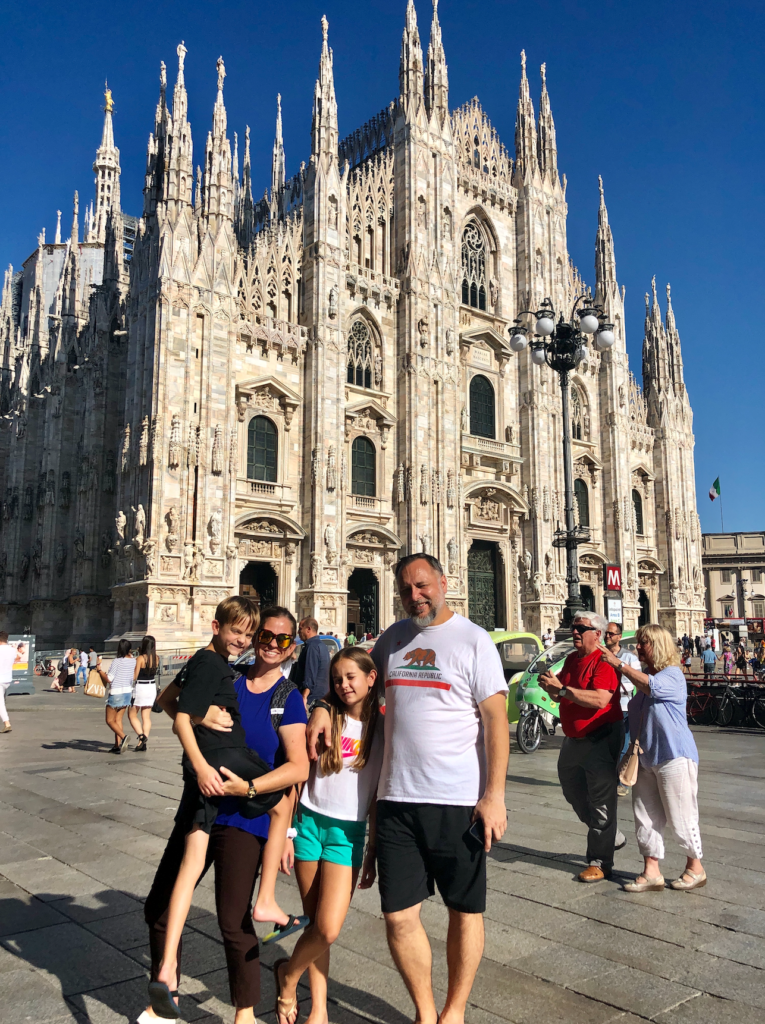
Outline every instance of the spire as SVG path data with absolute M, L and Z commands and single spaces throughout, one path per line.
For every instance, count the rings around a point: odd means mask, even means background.
M 323 38 L 318 77 L 315 88 L 312 124 L 312 156 L 317 157 L 321 154 L 325 154 L 336 160 L 338 140 L 337 109 L 333 76 L 333 52 L 328 46 L 328 20 L 323 15 L 321 21 Z
M 646 294 L 645 336 L 643 346 L 643 381 L 644 391 L 649 402 L 649 410 L 653 411 L 654 421 L 649 425 L 659 425 L 664 401 L 669 396 L 684 396 L 686 400 L 680 339 L 671 302 L 670 285 L 666 289 L 668 306 L 665 320 L 662 321 L 654 276 L 650 296 Z
M 242 178 L 239 208 L 236 227 L 240 244 L 245 247 L 249 246 L 252 236 L 254 218 L 253 213 L 253 200 L 251 180 L 250 133 L 249 126 L 245 128 L 245 147 L 242 171 Z
M 413 0 L 408 0 L 405 26 L 402 39 L 399 76 L 400 84 L 400 101 L 408 117 L 413 117 L 416 113 L 423 98 L 423 57 L 418 28 L 416 12 Z
M 104 120 L 101 144 L 97 151 L 93 169 L 95 173 L 95 212 L 86 238 L 104 244 L 108 214 L 111 209 L 120 210 L 120 174 L 119 151 L 114 143 L 113 125 L 112 118 L 114 107 L 112 92 L 105 82 L 105 91 Z
M 230 144 L 226 135 L 227 119 L 223 97 L 223 89 L 226 73 L 223 58 L 219 57 L 216 63 L 217 73 L 217 94 L 214 106 L 212 130 L 208 135 L 205 152 L 205 167 L 202 188 L 202 212 L 208 218 L 209 228 L 215 235 L 220 219 L 233 219 L 233 200 L 232 161 Z
M 191 127 L 187 119 L 188 102 L 184 74 L 184 64 L 187 51 L 182 40 L 176 50 L 178 61 L 177 76 L 173 94 L 172 120 L 168 119 L 169 125 L 172 135 L 168 148 L 167 191 L 166 199 L 175 203 L 176 208 L 187 207 L 191 202 L 191 193 L 194 175 L 193 164 L 193 147 Z M 167 80 L 163 63 L 162 68 L 163 83 Z
M 234 144 L 232 168 L 233 194 L 234 215 L 235 219 L 239 216 L 240 191 L 239 170 L 238 143 L 238 134 L 234 131 Z
M 57 223 L 54 240 L 55 245 L 61 244 L 61 210 L 57 210 Z
M 525 179 L 533 173 L 536 159 L 536 134 L 534 110 L 530 95 L 529 85 L 526 73 L 526 56 L 525 51 L 521 51 L 522 72 L 517 111 L 515 131 L 516 169 L 521 178 Z
M 77 191 L 75 191 L 73 201 L 73 219 L 70 240 L 72 249 L 76 247 L 79 243 L 79 222 L 78 218 L 79 214 L 79 199 Z
M 667 304 L 667 309 L 665 325 L 667 332 L 676 331 L 675 319 L 671 299 L 671 287 L 668 282 L 666 286 Z
M 429 116 L 433 117 L 434 111 L 442 128 L 448 113 L 448 78 L 446 62 L 437 10 L 438 0 L 433 0 L 433 12 L 424 87 L 426 104 Z
M 546 64 L 543 63 L 540 68 L 542 84 L 539 113 L 539 125 L 537 143 L 537 153 L 540 169 L 543 175 L 547 175 L 553 183 L 558 177 L 557 162 L 557 151 L 555 127 L 546 82 Z
M 285 182 L 285 157 L 282 128 L 281 95 L 277 93 L 277 111 L 275 139 L 272 154 L 272 168 L 271 193 L 272 205 Z
M 618 295 L 613 239 L 605 203 L 602 176 L 598 177 L 600 194 L 596 240 L 595 268 L 596 278 L 596 301 L 602 305 L 610 296 Z
M 147 149 L 147 160 L 144 190 L 144 220 L 156 216 L 157 210 L 164 202 L 166 195 L 166 165 L 168 145 L 168 138 L 171 128 L 171 124 L 166 102 L 166 71 L 164 62 L 160 64 L 160 94 L 155 113 L 154 131 L 150 134 Z

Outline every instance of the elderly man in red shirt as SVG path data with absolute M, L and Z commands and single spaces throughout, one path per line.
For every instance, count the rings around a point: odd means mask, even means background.
M 583 612 L 575 616 L 571 629 L 575 649 L 567 658 L 559 676 L 548 671 L 539 676 L 540 684 L 552 698 L 560 703 L 560 715 L 564 738 L 558 761 L 558 773 L 564 795 L 588 830 L 587 855 L 588 866 L 578 875 L 580 882 L 593 883 L 609 877 L 612 871 L 614 851 L 627 844 L 624 835 L 617 830 L 617 766 L 623 742 L 624 728 L 620 703 L 619 680 L 613 668 L 601 660 L 601 644 L 608 625 L 604 616 L 591 612 Z

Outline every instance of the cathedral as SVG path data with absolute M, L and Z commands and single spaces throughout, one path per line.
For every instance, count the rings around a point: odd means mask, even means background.
M 564 515 L 561 392 L 556 374 L 508 345 L 514 318 L 547 298 L 565 314 L 587 288 L 567 252 L 566 177 L 559 173 L 554 122 L 542 64 L 540 104 L 535 112 L 523 53 L 513 156 L 476 98 L 450 111 L 447 66 L 435 2 L 425 57 L 413 0 L 408 0 L 401 48 L 398 95 L 365 124 L 340 140 L 327 21 L 323 22 L 308 158 L 288 180 L 278 106 L 270 185 L 255 199 L 248 130 L 231 145 L 224 99 L 225 62 L 219 58 L 212 122 L 199 141 L 196 173 L 184 75 L 186 48 L 180 43 L 171 97 L 163 62 L 139 218 L 123 212 L 111 93 L 107 90 L 93 201 L 80 212 L 76 193 L 69 237 L 62 240 L 60 213 L 52 243 L 42 234 L 20 270 L 7 269 L 0 310 L 1 393 L 0 398 L 0 624 L 12 633 L 30 627 L 41 647 L 106 643 L 151 633 L 165 651 L 205 638 L 218 600 L 237 591 L 317 617 L 322 631 L 381 630 L 403 614 L 391 570 L 399 556 L 421 550 L 437 556 L 446 569 L 451 607 L 486 627 L 538 631 L 557 626 L 566 597 L 565 552 L 552 543 Z M 614 325 L 615 343 L 607 352 L 589 351 L 572 378 L 571 415 L 576 516 L 589 539 L 578 548 L 584 605 L 604 611 L 604 564 L 621 565 L 625 628 L 656 620 L 676 634 L 701 632 L 704 610 L 700 529 L 695 500 L 692 417 L 669 289 L 663 316 L 655 285 L 646 300 L 641 386 L 628 370 L 623 293 L 617 282 L 613 241 L 601 182 L 593 295 Z

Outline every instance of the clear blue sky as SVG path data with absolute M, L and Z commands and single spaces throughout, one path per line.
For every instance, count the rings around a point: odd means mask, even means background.
M 719 501 L 711 505 L 706 492 L 717 475 L 721 478 L 727 530 L 765 530 L 762 440 L 765 397 L 762 345 L 765 78 L 763 71 L 765 6 L 760 0 L 712 1 L 542 0 L 513 4 L 496 0 L 441 0 L 439 11 L 449 71 L 451 108 L 477 94 L 501 138 L 512 152 L 521 48 L 527 51 L 535 107 L 539 96 L 538 65 L 545 60 L 557 132 L 560 169 L 568 175 L 569 249 L 586 280 L 592 284 L 599 172 L 603 177 L 615 241 L 618 279 L 627 288 L 628 347 L 633 371 L 640 377 L 644 295 L 655 273 L 660 296 L 670 280 L 695 420 L 698 505 L 704 531 L 720 530 Z M 191 1 L 179 2 L 46 3 L 3 5 L 4 62 L 1 68 L 0 261 L 18 266 L 30 254 L 43 224 L 51 238 L 58 208 L 68 235 L 72 193 L 78 188 L 82 205 L 93 197 L 92 160 L 101 135 L 103 79 L 108 78 L 115 100 L 115 137 L 121 152 L 123 210 L 140 215 L 147 138 L 153 126 L 160 59 L 168 65 L 169 91 L 174 83 L 177 42 L 184 39 L 195 162 L 200 163 L 215 97 L 215 60 L 222 53 L 227 71 L 225 94 L 231 138 L 251 125 L 256 196 L 269 182 L 276 92 L 282 93 L 288 176 L 309 156 L 311 105 L 321 39 L 319 21 L 324 12 L 330 21 L 341 137 L 356 128 L 398 94 L 397 71 L 406 0 L 284 0 L 280 3 Z M 418 0 L 419 29 L 426 45 L 431 17 L 431 2 Z

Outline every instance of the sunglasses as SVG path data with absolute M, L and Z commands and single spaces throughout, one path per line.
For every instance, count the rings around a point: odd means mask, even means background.
M 581 634 L 590 631 L 597 631 L 596 627 L 580 625 L 571 625 L 571 631 Z
M 619 637 L 623 634 L 616 632 L 608 631 L 604 634 L 608 638 L 612 638 Z
M 278 648 L 285 650 L 293 643 L 294 637 L 290 634 L 275 634 L 268 630 L 261 630 L 258 635 L 258 643 L 263 646 L 268 647 L 274 639 Z

